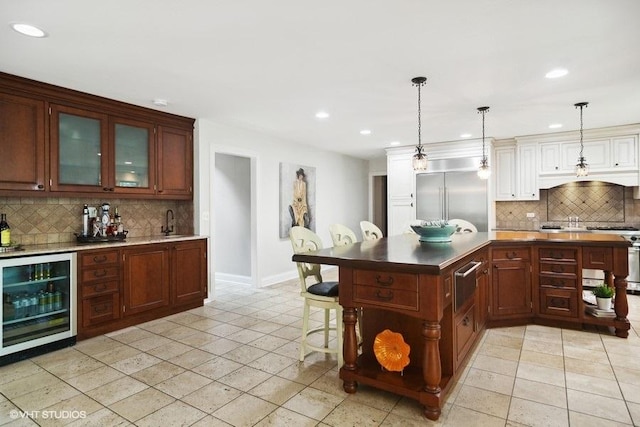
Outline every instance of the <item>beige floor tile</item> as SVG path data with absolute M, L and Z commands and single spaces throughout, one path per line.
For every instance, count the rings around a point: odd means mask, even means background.
M 206 413 L 212 413 L 243 394 L 243 392 L 221 383 L 215 381 L 181 398 L 181 400 L 193 406 Z
M 496 357 L 478 354 L 473 361 L 472 366 L 477 369 L 514 377 L 517 371 L 518 362 L 509 360 L 501 359 Z
M 123 373 L 108 366 L 104 366 L 95 370 L 72 378 L 66 379 L 65 381 L 82 392 L 86 392 L 93 389 L 123 377 Z
M 268 352 L 259 348 L 254 347 L 250 345 L 243 345 L 224 354 L 224 357 L 243 364 L 247 364 L 259 358 L 268 354 Z
M 283 326 L 279 325 L 282 326 L 270 333 L 270 336 L 279 338 L 290 341 L 297 340 L 301 340 L 301 328 L 297 327 L 289 326 Z M 255 341 L 250 344 L 254 345 L 256 341 Z
M 263 382 L 257 385 L 248 391 L 248 393 L 261 399 L 277 405 L 281 405 L 302 390 L 305 386 L 301 384 L 282 378 L 276 376 L 272 376 Z
M 243 365 L 234 361 L 221 357 L 217 357 L 191 369 L 192 371 L 211 379 L 216 380 L 242 367 Z
M 627 404 L 631 417 L 632 417 L 633 425 L 636 426 L 640 425 L 640 404 L 637 404 L 629 402 Z
M 567 388 L 584 392 L 606 396 L 618 399 L 622 399 L 622 395 L 620 391 L 620 385 L 614 380 L 599 378 L 570 372 L 566 372 L 565 376 L 566 380 Z
M 510 396 L 465 385 L 461 389 L 453 403 L 455 407 L 460 406 L 500 418 L 506 419 L 509 408 Z
M 223 324 L 223 322 L 210 318 L 206 317 L 202 317 L 202 318 L 188 325 L 190 327 L 202 331 L 206 331 L 219 325 Z
M 222 323 L 207 329 L 207 332 L 216 336 L 224 338 L 234 333 L 239 332 L 243 330 L 243 328 L 238 326 L 226 323 Z
M 132 424 L 112 411 L 107 408 L 105 408 L 88 415 L 84 418 L 81 418 L 68 425 L 75 427 L 98 426 L 120 427 L 131 426 Z
M 459 427 L 465 426 L 482 427 L 503 427 L 505 424 L 505 419 L 486 414 L 462 407 L 454 406 L 444 421 L 444 426 Z
M 155 385 L 156 388 L 178 399 L 199 389 L 210 383 L 213 380 L 190 371 L 186 371 Z
M 564 360 L 566 372 L 571 372 L 603 379 L 614 380 L 615 376 L 612 367 L 607 363 L 603 363 L 597 360 L 590 361 L 571 358 L 566 356 Z
M 523 343 L 524 339 L 507 335 L 495 334 L 487 334 L 485 341 L 485 345 L 492 345 L 506 347 L 518 350 L 522 348 Z
M 132 357 L 125 359 L 119 361 L 111 364 L 111 367 L 129 375 L 157 364 L 163 360 L 145 353 L 140 353 Z
M 146 330 L 136 327 L 131 327 L 124 329 L 109 333 L 105 335 L 109 337 L 125 344 L 129 344 L 133 342 L 138 341 L 143 339 L 152 338 L 157 335 Z
M 633 403 L 640 404 L 640 384 L 619 383 L 620 387 L 625 400 Z M 614 395 L 610 395 L 610 397 L 617 397 Z
M 525 363 L 519 363 L 518 370 L 516 377 L 563 387 L 565 386 L 564 370 L 541 366 Z
M 148 322 L 138 325 L 139 328 L 144 329 L 151 332 L 155 334 L 159 334 L 160 335 L 172 329 L 179 327 L 180 325 L 176 323 L 168 321 L 163 318 Z
M 190 427 L 235 427 L 221 420 L 210 415 L 207 415 L 195 423 Z
M 570 411 L 569 414 L 570 425 L 578 427 L 627 427 L 631 424 L 626 424 L 601 418 L 596 417 L 578 412 Z
M 86 356 L 72 358 L 66 362 L 60 363 L 47 368 L 48 371 L 62 379 L 67 379 L 93 371 L 106 365 L 99 361 L 91 357 L 84 355 Z
M 563 354 L 563 347 L 561 341 L 556 341 L 552 342 L 525 338 L 522 348 L 523 351 L 531 351 L 539 353 L 544 353 L 553 355 L 562 356 Z
M 147 353 L 154 356 L 164 360 L 167 360 L 192 350 L 193 348 L 184 344 L 175 341 L 171 341 L 171 342 L 160 347 L 158 347 L 148 350 Z
M 402 416 L 395 413 L 390 413 L 380 425 L 382 427 L 439 427 L 444 426 L 446 421 L 445 417 L 441 416 L 438 421 L 430 421 L 425 418 L 419 419 L 407 418 Z
M 620 353 L 608 353 L 609 358 L 611 365 L 624 367 L 626 368 L 640 370 L 640 359 L 637 354 L 629 353 L 622 354 Z
M 516 397 L 562 408 L 567 408 L 566 392 L 566 388 L 528 380 L 521 378 L 517 378 L 515 384 L 512 396 Z
M 630 369 L 623 367 L 618 366 L 614 366 L 613 369 L 616 378 L 618 382 L 630 384 L 640 384 L 640 370 Z
M 161 426 L 165 427 L 174 426 L 189 426 L 208 415 L 203 412 L 195 408 L 180 401 L 176 401 L 152 413 L 136 422 L 136 426 L 141 427 L 154 427 Z
M 272 374 L 247 366 L 243 366 L 238 369 L 218 379 L 218 381 L 245 392 L 249 391 L 250 389 L 263 382 L 272 376 Z
M 148 388 L 126 398 L 110 405 L 110 409 L 128 420 L 134 422 L 174 402 L 174 398 L 153 388 Z
M 12 381 L 0 385 L 0 390 L 7 398 L 12 399 L 32 392 L 39 389 L 57 384 L 61 382 L 61 380 L 43 369 L 31 375 L 18 378 Z
M 171 363 L 164 361 L 131 374 L 131 377 L 151 386 L 154 386 L 159 383 L 182 373 L 186 370 L 185 369 Z
M 255 424 L 255 427 L 280 426 L 312 427 L 317 425 L 317 421 L 297 413 L 284 408 L 277 408 L 277 409 L 264 418 L 259 422 Z
M 179 324 L 191 327 L 191 323 L 192 324 L 199 321 L 204 319 L 204 317 L 187 311 L 171 315 L 166 317 L 166 320 L 172 321 Z
M 66 425 L 103 409 L 104 407 L 100 404 L 82 393 L 76 396 L 66 399 L 44 409 L 44 411 L 50 412 L 51 417 L 46 418 L 38 417 L 38 424 L 44 427 Z
M 54 351 L 35 357 L 31 358 L 31 361 L 42 367 L 46 369 L 61 363 L 65 363 L 70 360 L 86 357 L 85 354 L 77 350 L 73 347 L 68 347 Z
M 186 369 L 190 369 L 200 365 L 209 361 L 217 357 L 210 353 L 196 349 L 192 350 L 172 358 L 167 361 L 169 362 L 182 367 Z
M 157 335 L 153 334 L 153 336 L 136 341 L 129 343 L 128 345 L 139 350 L 144 351 L 148 351 L 152 349 L 166 345 L 172 342 L 170 339 Z
M 520 356 L 519 362 L 529 363 L 535 365 L 544 366 L 561 370 L 564 369 L 564 359 L 562 356 L 544 353 L 540 353 L 526 350 L 523 350 Z
M 95 337 L 89 339 L 78 342 L 74 347 L 75 349 L 84 353 L 90 356 L 105 352 L 105 351 L 112 350 L 116 347 L 123 346 L 123 344 L 115 340 L 103 335 Z
M 59 380 L 58 382 L 31 392 L 12 399 L 12 402 L 23 410 L 28 411 L 35 411 L 43 409 L 80 394 L 78 390 Z
M 400 399 L 398 395 L 371 387 L 365 385 L 359 384 L 357 392 L 352 394 L 346 393 L 342 387 L 342 382 L 340 382 L 340 386 L 330 391 L 332 393 L 343 396 L 347 400 L 371 407 L 379 409 L 388 413 L 395 407 Z M 311 385 L 314 387 L 315 383 Z
M 147 385 L 130 377 L 126 376 L 86 392 L 86 394 L 105 406 L 109 405 L 126 398 L 147 388 Z
M 247 394 L 243 394 L 226 405 L 212 413 L 212 415 L 234 426 L 250 426 L 255 424 L 275 410 L 277 406 L 271 403 L 262 400 L 258 398 Z
M 336 426 L 341 425 L 366 426 L 377 426 L 383 421 L 388 412 L 348 399 L 341 403 L 323 419 L 323 423 Z
M 102 362 L 108 365 L 115 363 L 121 360 L 129 358 L 141 353 L 141 351 L 137 349 L 123 344 L 119 346 L 114 346 L 110 349 L 93 355 L 93 357 Z
M 508 419 L 515 422 L 534 427 L 569 427 L 568 413 L 567 409 L 556 407 L 514 397 L 511 402 Z
M 322 374 L 320 377 L 311 383 L 311 386 L 317 389 L 330 393 L 334 393 L 338 390 L 343 391 L 343 381 L 339 377 L 339 373 L 337 369 L 331 369 Z M 360 391 L 362 388 L 360 384 L 358 390 Z M 365 390 L 367 387 L 365 384 Z
M 196 348 L 213 343 L 220 339 L 220 338 L 214 335 L 204 332 L 197 332 L 193 334 L 177 340 L 183 344 Z
M 182 325 L 179 325 L 178 327 L 170 329 L 166 331 L 159 334 L 160 335 L 173 340 L 177 340 L 185 338 L 196 333 L 201 331 Z
M 274 353 L 267 353 L 267 354 L 251 362 L 246 365 L 272 374 L 275 374 L 287 368 L 293 364 L 297 364 L 298 362 L 296 358 L 289 357 Z
M 595 361 L 602 360 L 607 358 L 607 353 L 603 350 L 595 350 L 584 347 L 580 347 L 564 344 L 564 356 L 567 357 L 588 361 Z
M 282 337 L 270 335 L 264 335 L 264 336 L 255 340 L 247 345 L 261 349 L 265 351 L 273 351 L 283 346 L 284 345 L 289 344 L 290 340 Z M 300 331 L 299 329 L 294 339 L 300 339 Z
M 471 367 L 464 381 L 464 384 L 481 389 L 487 390 L 508 395 L 512 393 L 515 377 L 477 369 Z
M 568 402 L 568 406 L 571 411 L 579 412 L 597 417 L 624 423 L 631 424 L 631 418 L 624 401 L 607 397 L 570 389 L 567 392 Z
M 22 361 L 0 367 L 0 385 L 4 384 L 39 373 L 45 373 L 44 369 L 39 366 L 30 360 Z M 0 392 L 2 389 L 0 386 Z
M 265 321 L 259 321 L 254 324 L 246 327 L 254 331 L 259 332 L 263 334 L 270 334 L 284 328 L 282 325 L 273 322 Z
M 248 329 L 245 329 L 229 335 L 224 338 L 226 338 L 243 344 L 247 344 L 260 338 L 264 336 L 265 334 L 255 331 Z
M 329 370 L 325 365 L 306 365 L 298 363 L 299 364 L 293 364 L 278 373 L 277 376 L 291 380 L 305 385 L 309 385 L 317 380 Z
M 518 361 L 520 357 L 521 349 L 517 348 L 506 347 L 498 345 L 494 345 L 486 342 L 480 347 L 479 354 L 485 355 L 507 360 Z
M 303 414 L 309 417 L 317 420 L 321 420 L 334 410 L 345 398 L 312 388 L 306 388 L 290 399 L 282 406 L 297 413 Z
M 224 355 L 232 350 L 233 350 L 244 345 L 242 343 L 226 339 L 227 338 L 219 338 L 219 339 L 211 343 L 203 345 L 198 348 L 201 350 L 206 351 L 219 356 Z

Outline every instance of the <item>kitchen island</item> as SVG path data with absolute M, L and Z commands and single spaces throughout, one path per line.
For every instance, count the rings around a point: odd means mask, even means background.
M 626 317 L 628 312 L 625 290 L 628 271 L 627 242 L 619 236 L 572 233 L 493 232 L 483 233 L 455 234 L 451 243 L 419 243 L 417 235 L 407 234 L 292 256 L 294 261 L 335 265 L 339 267 L 340 303 L 343 307 L 344 335 L 344 365 L 339 369 L 344 391 L 355 394 L 359 382 L 415 399 L 423 405 L 425 417 L 435 420 L 439 418 L 444 399 L 461 373 L 474 346 L 479 342 L 486 325 L 539 323 L 578 326 L 585 324 L 615 327 L 616 336 L 627 337 L 630 326 Z M 607 283 L 618 291 L 615 303 L 615 318 L 591 318 L 585 314 L 580 280 L 582 267 L 603 269 Z M 374 353 L 373 343 L 377 335 L 386 329 L 401 333 L 410 348 L 409 363 L 401 373 L 383 370 Z M 358 310 L 362 310 L 362 347 L 359 355 L 356 323 Z M 555 280 L 546 286 L 548 277 Z

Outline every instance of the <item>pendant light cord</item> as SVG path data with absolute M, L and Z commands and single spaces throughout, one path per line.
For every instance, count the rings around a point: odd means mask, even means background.
M 421 89 L 422 83 L 417 83 L 418 89 L 418 146 L 422 148 L 421 139 Z
M 583 155 L 583 107 L 581 104 L 580 109 L 580 157 L 582 160 L 584 156 Z

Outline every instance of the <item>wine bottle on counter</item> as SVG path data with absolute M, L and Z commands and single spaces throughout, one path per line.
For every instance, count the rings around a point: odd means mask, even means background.
M 89 234 L 89 211 L 88 206 L 89 205 L 85 204 L 84 205 L 82 213 L 82 235 L 84 236 L 88 236 Z
M 1 212 L 0 217 L 0 246 L 7 247 L 11 245 L 11 231 L 9 226 L 6 220 L 6 214 Z

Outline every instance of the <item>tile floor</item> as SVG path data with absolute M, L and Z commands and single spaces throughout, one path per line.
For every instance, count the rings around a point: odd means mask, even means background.
M 423 418 L 416 402 L 362 386 L 355 395 L 343 393 L 334 357 L 314 353 L 299 364 L 297 359 L 302 306 L 295 280 L 258 290 L 241 287 L 217 287 L 217 300 L 203 307 L 88 340 L 71 347 L 0 368 L 0 426 L 58 425 L 91 426 L 353 426 L 600 426 L 640 425 L 640 339 L 635 328 L 627 340 L 595 333 L 531 326 L 488 330 L 460 380 L 447 399 L 440 421 L 434 423 Z M 630 322 L 640 325 L 640 296 L 630 296 Z

